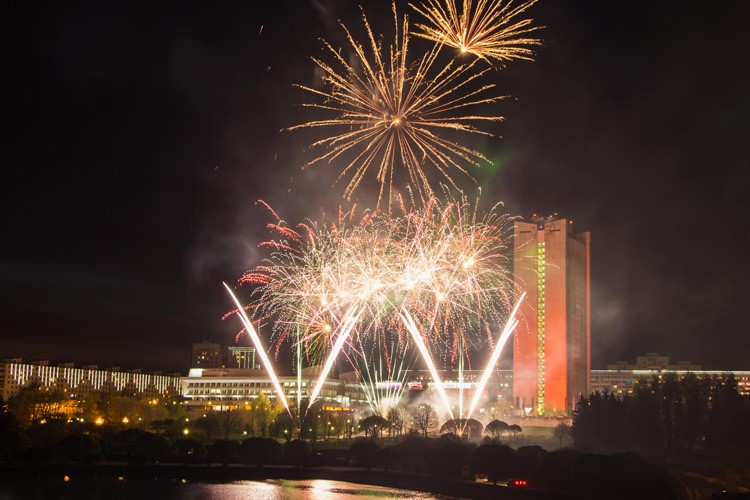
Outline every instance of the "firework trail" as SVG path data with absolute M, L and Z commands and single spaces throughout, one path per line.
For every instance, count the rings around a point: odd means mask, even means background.
M 525 297 L 525 291 L 518 300 L 509 317 L 494 349 L 490 359 L 486 366 L 471 402 L 469 410 L 466 417 L 467 422 L 477 405 L 491 372 L 497 363 L 503 348 L 508 339 L 515 329 L 519 322 L 515 317 L 519 307 Z
M 514 6 L 513 0 L 463 0 L 461 10 L 457 6 L 458 0 L 424 0 L 422 4 L 410 4 L 412 8 L 426 19 L 427 24 L 418 23 L 414 34 L 419 37 L 452 47 L 463 53 L 469 53 L 485 60 L 492 59 L 501 63 L 517 59 L 533 60 L 534 53 L 532 47 L 540 45 L 542 40 L 528 36 L 542 27 L 532 26 L 533 20 L 520 18 L 537 0 L 526 0 Z
M 225 283 L 223 283 L 227 291 L 236 305 L 238 314 L 260 357 L 263 364 L 271 379 L 278 396 L 284 407 L 291 416 L 291 413 L 286 398 L 273 368 L 273 366 L 268 358 L 259 336 L 252 325 L 243 308 L 229 286 Z
M 393 4 L 395 35 L 392 44 L 384 44 L 377 40 L 364 13 L 362 17 L 367 37 L 365 45 L 356 41 L 348 28 L 341 22 L 355 61 L 350 63 L 328 43 L 323 42 L 334 62 L 311 58 L 322 71 L 325 87 L 321 90 L 298 84 L 318 100 L 302 104 L 326 113 L 329 117 L 293 126 L 287 130 L 322 127 L 333 131 L 330 135 L 312 144 L 313 149 L 322 148 L 323 152 L 307 164 L 340 162 L 343 167 L 337 179 L 349 178 L 344 194 L 348 200 L 369 172 L 374 169 L 379 187 L 378 208 L 385 197 L 389 211 L 393 202 L 394 174 L 396 169 L 404 169 L 420 200 L 425 203 L 434 193 L 427 171 L 437 172 L 444 181 L 456 188 L 453 174 L 460 172 L 470 177 L 468 168 L 491 162 L 480 152 L 444 136 L 446 132 L 491 136 L 489 132 L 477 128 L 477 124 L 503 120 L 500 116 L 473 111 L 477 106 L 495 103 L 504 97 L 493 94 L 494 84 L 479 84 L 480 78 L 492 68 L 478 68 L 476 60 L 465 63 L 450 61 L 446 66 L 437 62 L 442 43 L 436 43 L 431 50 L 411 61 L 409 49 L 410 35 L 407 15 L 400 19 Z

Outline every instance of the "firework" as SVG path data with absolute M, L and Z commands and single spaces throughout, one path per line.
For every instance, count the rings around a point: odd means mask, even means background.
M 542 44 L 539 39 L 529 37 L 529 34 L 541 28 L 533 25 L 533 19 L 519 19 L 537 0 L 526 0 L 514 6 L 513 0 L 463 0 L 461 10 L 457 7 L 458 0 L 425 0 L 421 5 L 409 4 L 426 19 L 427 24 L 416 24 L 416 36 L 450 46 L 464 53 L 469 53 L 486 60 L 492 59 L 502 63 L 515 59 L 533 60 L 534 53 L 531 47 Z
M 366 371 L 371 384 L 397 379 L 410 344 L 418 336 L 417 348 L 427 364 L 453 365 L 457 360 L 467 358 L 472 347 L 493 341 L 492 330 L 498 328 L 512 301 L 513 287 L 509 274 L 506 242 L 510 239 L 511 218 L 498 213 L 497 207 L 479 217 L 476 203 L 460 197 L 441 204 L 434 198 L 423 208 L 407 211 L 402 203 L 402 215 L 392 216 L 374 212 L 340 214 L 334 223 L 305 223 L 292 230 L 279 220 L 269 226 L 279 238 L 260 244 L 272 250 L 268 259 L 239 280 L 256 286 L 250 308 L 258 321 L 271 321 L 277 351 L 289 342 L 297 349 L 301 343 L 311 365 L 325 362 L 321 380 L 325 378 L 338 354 L 343 353 L 357 371 Z M 386 369 L 375 369 L 367 361 L 385 358 Z M 317 397 L 320 381 L 312 394 Z
M 329 117 L 293 126 L 288 130 L 323 127 L 334 132 L 311 145 L 315 149 L 324 149 L 322 153 L 307 164 L 340 162 L 343 167 L 338 179 L 349 178 L 344 197 L 349 199 L 368 173 L 374 170 L 379 188 L 378 207 L 387 196 L 389 210 L 393 199 L 394 182 L 398 182 L 399 174 L 394 175 L 396 169 L 404 169 L 420 200 L 426 202 L 434 192 L 427 172 L 435 172 L 449 184 L 455 187 L 454 174 L 460 172 L 469 176 L 468 168 L 491 162 L 480 152 L 444 136 L 446 132 L 492 136 L 488 131 L 477 128 L 478 124 L 503 120 L 500 116 L 473 111 L 477 106 L 494 103 L 503 98 L 493 94 L 494 84 L 479 84 L 480 78 L 492 68 L 478 68 L 476 62 L 439 64 L 440 43 L 412 61 L 409 56 L 409 23 L 406 15 L 400 21 L 394 5 L 395 37 L 391 45 L 377 42 L 366 16 L 362 14 L 367 40 L 365 44 L 357 42 L 347 27 L 342 23 L 354 59 L 351 63 L 327 42 L 323 42 L 334 62 L 330 63 L 317 58 L 312 59 L 323 72 L 324 89 L 298 85 L 315 96 L 316 100 L 302 105 L 326 112 Z
M 518 300 L 509 317 L 497 342 L 490 359 L 485 367 L 484 371 L 471 402 L 469 410 L 465 419 L 469 419 L 477 404 L 491 373 L 498 361 L 503 348 L 508 339 L 515 329 L 519 322 L 516 318 L 516 313 L 525 296 L 525 291 Z
M 268 358 L 258 335 L 246 314 L 244 309 L 228 285 L 224 283 L 225 288 L 238 308 L 237 312 L 260 357 L 263 364 L 266 369 L 279 398 L 287 412 L 291 414 L 289 407 L 284 394 L 274 370 L 273 366 Z

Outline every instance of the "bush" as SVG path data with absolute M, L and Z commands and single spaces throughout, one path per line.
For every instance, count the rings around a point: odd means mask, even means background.
M 216 462 L 221 463 L 226 466 L 230 463 L 235 463 L 239 461 L 239 452 L 240 446 L 238 442 L 230 440 L 218 440 L 208 447 L 207 454 L 207 459 L 209 463 Z
M 508 446 L 491 442 L 477 447 L 470 459 L 471 463 L 471 470 L 475 473 L 483 473 L 496 485 L 499 478 L 504 477 L 509 477 L 515 474 L 514 462 L 516 456 L 516 452 Z
M 151 463 L 158 462 L 169 449 L 166 440 L 162 437 L 149 432 L 145 432 L 135 440 L 132 450 L 134 462 L 147 462 Z
M 31 447 L 32 443 L 30 438 L 25 434 L 16 430 L 4 430 L 0 432 L 0 460 L 14 460 L 20 458 L 25 451 Z
M 198 462 L 206 456 L 206 446 L 201 442 L 194 439 L 178 439 L 172 444 L 171 448 L 176 458 L 186 464 Z
M 298 440 L 293 440 L 285 444 L 283 448 L 284 454 L 284 460 L 288 463 L 300 467 L 306 463 L 311 453 L 310 445 L 305 441 L 297 439 Z
M 250 438 L 242 442 L 239 451 L 241 457 L 245 463 L 253 463 L 260 468 L 265 464 L 275 462 L 281 459 L 282 455 L 282 447 L 275 439 L 254 437 L 256 438 Z
M 57 455 L 59 460 L 64 461 L 69 461 L 80 462 L 85 460 L 86 462 L 96 461 L 100 454 L 101 448 L 98 441 L 87 435 L 81 434 L 72 434 L 61 440 L 56 446 Z
M 369 470 L 374 464 L 374 460 L 381 448 L 374 442 L 369 440 L 359 440 L 351 446 L 349 453 L 349 457 L 358 465 L 365 467 Z
M 431 474 L 435 475 L 451 477 L 461 477 L 464 466 L 469 464 L 474 451 L 474 445 L 465 442 L 452 434 L 449 434 L 450 438 L 441 437 L 438 441 L 439 448 L 432 454 L 431 465 Z

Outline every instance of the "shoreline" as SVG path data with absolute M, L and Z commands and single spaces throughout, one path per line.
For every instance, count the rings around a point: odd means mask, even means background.
M 46 479 L 53 480 L 57 478 L 62 482 L 65 475 L 73 482 L 77 479 L 92 480 L 102 479 L 147 481 L 162 480 L 182 481 L 196 483 L 227 483 L 235 481 L 294 480 L 305 480 L 322 479 L 416 491 L 461 498 L 484 500 L 503 498 L 512 499 L 544 499 L 563 498 L 565 497 L 533 490 L 522 490 L 461 480 L 393 471 L 373 470 L 351 467 L 317 467 L 269 466 L 259 468 L 253 465 L 201 465 L 159 464 L 139 465 L 107 462 L 95 464 L 65 463 L 33 464 L 19 463 L 0 464 L 0 478 L 4 482 L 22 481 Z

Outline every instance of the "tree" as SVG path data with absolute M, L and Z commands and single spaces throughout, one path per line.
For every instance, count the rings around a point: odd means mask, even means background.
M 219 431 L 221 426 L 221 421 L 220 417 L 215 411 L 210 411 L 202 417 L 196 422 L 196 426 L 205 434 L 206 439 L 210 441 Z
M 394 406 L 388 410 L 386 417 L 389 423 L 389 437 L 394 436 L 401 436 L 403 433 L 405 422 L 405 411 L 402 407 Z
M 371 438 L 379 437 L 381 432 L 383 428 L 387 428 L 389 424 L 388 420 L 379 415 L 374 414 L 369 416 L 362 419 L 359 424 L 361 429 L 365 431 L 365 437 L 373 437 Z
M 17 394 L 8 400 L 8 408 L 16 417 L 22 429 L 29 427 L 36 421 L 59 416 L 61 411 L 61 403 L 68 401 L 63 393 L 56 391 L 50 391 L 43 388 L 36 384 L 32 384 L 28 386 L 21 388 Z
M 569 437 L 571 433 L 571 426 L 565 421 L 562 419 L 554 429 L 553 432 L 554 437 L 559 440 L 560 444 L 560 448 L 563 448 L 565 439 Z
M 522 427 L 516 424 L 512 424 L 508 426 L 508 430 L 511 434 L 513 438 L 514 440 L 516 436 L 516 435 L 521 433 L 523 432 Z
M 489 422 L 485 428 L 485 433 L 494 439 L 500 439 L 503 434 L 509 432 L 509 426 L 506 422 L 499 420 L 493 420 Z
M 429 405 L 425 405 L 423 404 L 416 408 L 412 413 L 412 427 L 425 438 L 430 433 L 436 432 L 437 427 L 437 414 L 433 408 Z
M 261 392 L 252 405 L 253 419 L 255 426 L 254 430 L 257 435 L 264 437 L 268 435 L 269 426 L 279 412 L 272 404 L 264 392 Z
M 478 421 L 474 419 L 450 419 L 443 424 L 440 429 L 440 433 L 448 433 L 463 437 L 467 434 L 471 439 L 477 439 L 481 436 L 483 428 L 482 424 Z
M 286 442 L 290 442 L 292 439 L 295 427 L 295 419 L 291 417 L 289 413 L 284 410 L 277 415 L 269 429 L 269 434 L 274 438 L 283 437 Z

